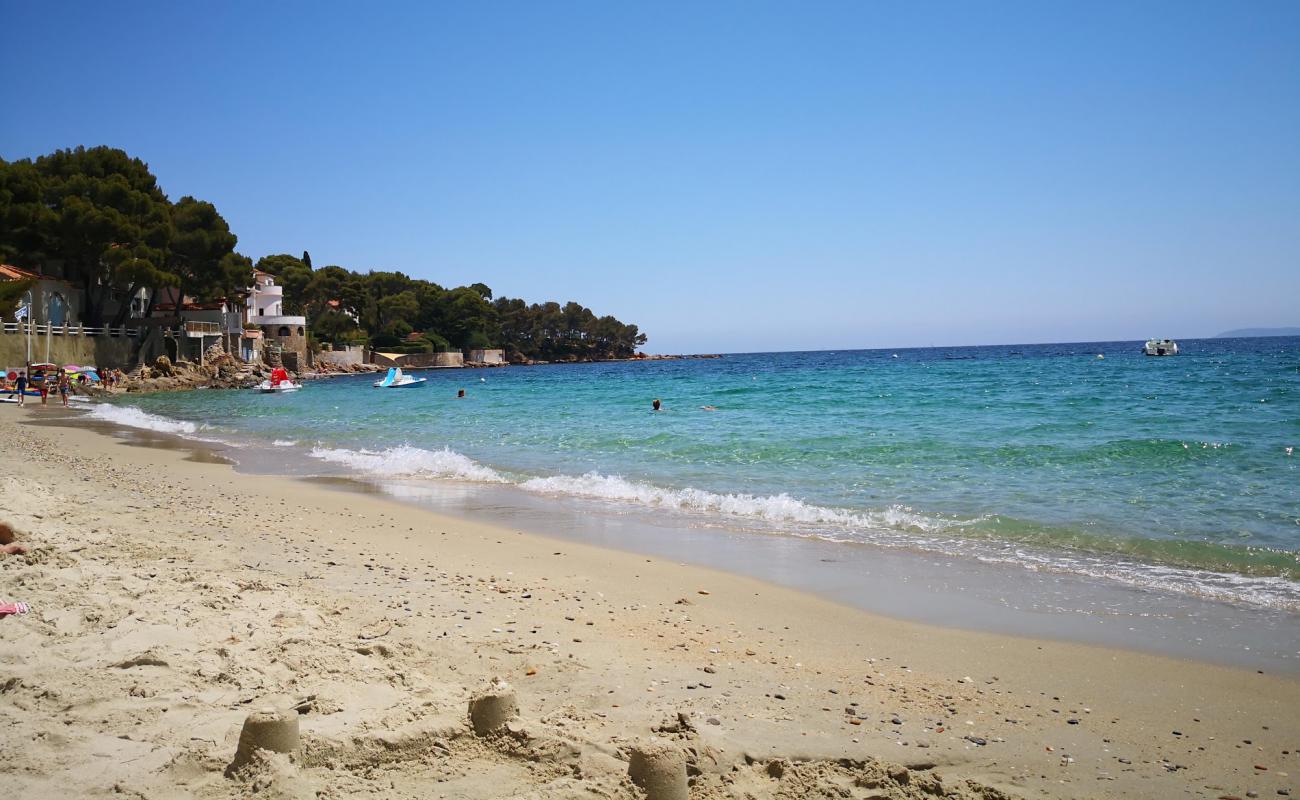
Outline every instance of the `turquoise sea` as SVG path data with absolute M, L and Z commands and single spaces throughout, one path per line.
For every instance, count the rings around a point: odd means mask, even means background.
M 1182 356 L 1145 358 L 1136 342 L 727 355 L 719 359 L 427 371 L 423 389 L 375 390 L 370 376 L 315 381 L 294 395 L 209 391 L 145 396 L 94 406 L 89 413 L 112 422 L 225 442 L 236 448 L 273 454 L 295 473 L 350 474 L 372 481 L 494 484 L 537 497 L 585 498 L 598 513 L 648 516 L 740 534 L 797 536 L 1001 563 L 1009 568 L 1070 574 L 1140 589 L 1296 612 L 1300 604 L 1300 338 L 1182 340 Z

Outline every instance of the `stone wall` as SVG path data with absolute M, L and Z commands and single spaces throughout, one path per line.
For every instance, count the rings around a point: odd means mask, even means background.
M 126 336 L 83 336 L 55 334 L 49 337 L 49 361 L 58 364 L 87 365 L 128 370 L 136 365 L 129 363 L 133 351 L 134 339 Z M 23 366 L 27 358 L 27 336 L 16 333 L 0 333 L 0 367 L 11 368 Z M 32 335 L 31 340 L 31 355 L 33 361 L 46 361 L 47 337 Z
M 501 364 L 505 363 L 505 355 L 503 349 L 471 349 L 466 352 L 465 361 L 490 364 Z
M 436 352 L 434 353 L 425 353 L 405 354 L 398 357 L 395 361 L 384 357 L 378 353 L 372 353 L 371 363 L 383 366 L 399 366 L 405 368 L 445 368 L 462 367 L 464 363 L 462 352 Z
M 267 346 L 271 345 L 279 346 L 282 350 L 282 360 L 285 367 L 295 371 L 299 371 L 307 366 L 307 340 L 305 336 L 296 333 L 297 327 L 289 327 L 290 335 L 282 336 L 276 335 L 282 326 L 262 326 L 264 336 L 263 341 L 263 360 L 269 364 L 271 360 Z
M 359 365 L 365 362 L 365 350 L 361 347 L 351 347 L 341 350 L 322 350 L 315 355 L 314 360 L 317 365 L 326 365 L 338 368 L 348 368 Z

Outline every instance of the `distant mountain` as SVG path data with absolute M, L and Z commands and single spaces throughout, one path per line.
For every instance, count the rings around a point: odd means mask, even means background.
M 1286 336 L 1300 336 L 1300 327 L 1284 327 L 1282 328 L 1257 328 L 1237 329 L 1218 334 L 1215 338 L 1244 338 Z

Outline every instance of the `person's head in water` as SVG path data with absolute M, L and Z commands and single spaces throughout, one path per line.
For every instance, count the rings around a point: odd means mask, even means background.
M 461 388 L 458 392 L 457 397 L 460 398 L 464 398 L 465 396 L 465 390 Z
M 661 400 L 657 398 L 652 401 L 652 407 L 654 411 L 661 411 Z

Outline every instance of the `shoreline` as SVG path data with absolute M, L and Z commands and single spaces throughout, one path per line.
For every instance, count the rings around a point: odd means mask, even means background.
M 119 435 L 157 445 L 193 448 L 192 452 L 221 453 L 241 472 L 254 475 L 283 475 L 368 493 L 462 519 L 506 527 L 521 526 L 529 532 L 704 567 L 758 579 L 894 619 L 965 630 L 1075 642 L 1245 668 L 1300 674 L 1300 617 L 1294 610 L 1189 593 L 1184 587 L 1163 588 L 1128 582 L 1112 572 L 1065 571 L 1041 565 L 991 560 L 973 552 L 823 538 L 777 528 L 765 531 L 682 511 L 667 512 L 584 496 L 527 491 L 518 484 L 374 475 L 355 471 L 345 460 L 309 458 L 305 448 L 288 441 L 266 448 L 243 440 L 167 433 L 168 417 L 154 430 L 127 420 Z M 1183 574 L 1170 569 L 1164 578 L 1174 584 Z
M 883 768 L 878 796 L 906 797 L 937 775 L 958 796 L 1098 796 L 1239 795 L 1289 788 L 1300 764 L 1300 725 L 1289 711 L 1300 703 L 1300 683 L 1293 678 L 1090 646 L 947 629 L 889 619 L 745 577 L 454 518 L 394 502 L 193 460 L 175 450 L 123 446 L 120 438 L 89 429 L 25 425 L 5 414 L 0 429 L 21 455 L 48 454 L 40 463 L 20 459 L 4 484 L 5 511 L 39 548 L 34 556 L 0 560 L 5 591 L 34 604 L 33 614 L 6 620 L 0 660 L 14 687 L 0 719 L 14 741 L 35 741 L 2 767 L 17 777 L 19 797 L 118 784 L 146 794 L 182 790 L 204 797 L 237 797 L 241 784 L 220 777 L 248 704 L 305 692 L 333 703 L 302 719 L 305 740 L 339 754 L 333 771 L 307 760 L 268 779 L 273 786 L 342 785 L 391 797 L 429 796 L 409 781 L 429 777 L 428 753 L 378 770 L 362 743 L 395 740 L 416 748 L 411 726 L 434 726 L 448 743 L 446 796 L 572 796 L 594 786 L 612 797 L 634 797 L 623 776 L 628 742 L 657 735 L 694 749 L 698 763 L 692 797 L 788 796 L 796 777 L 827 788 Z M 521 695 L 523 736 L 485 748 L 464 732 L 464 700 L 495 674 L 512 681 Z M 548 755 L 522 770 L 517 751 L 544 745 Z M 677 732 L 653 731 L 680 712 L 691 723 Z M 888 777 L 888 764 L 911 764 L 911 783 Z M 380 630 L 386 654 L 367 643 Z M 52 690 L 73 704 L 40 699 Z

